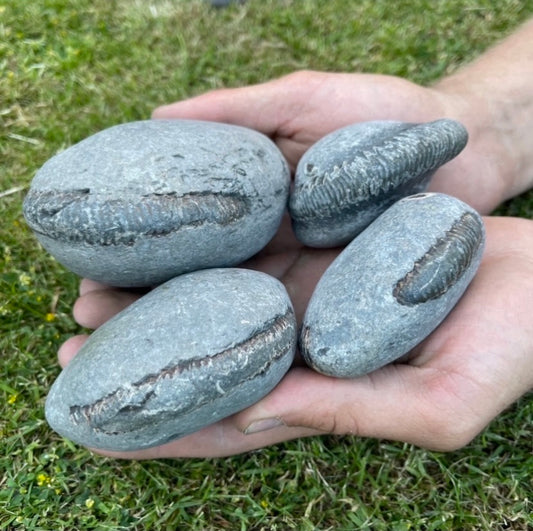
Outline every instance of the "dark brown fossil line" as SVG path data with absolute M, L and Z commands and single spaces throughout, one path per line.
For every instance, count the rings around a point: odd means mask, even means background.
M 460 219 L 456 220 L 448 231 L 432 245 L 422 257 L 415 261 L 413 268 L 401 279 L 397 282 L 393 290 L 393 295 L 400 304 L 408 306 L 413 306 L 439 297 L 448 291 L 460 278 L 470 265 L 483 239 L 483 225 L 479 218 L 471 213 L 464 213 Z
M 280 359 L 293 348 L 292 333 L 294 314 L 292 308 L 288 308 L 286 312 L 267 322 L 247 339 L 208 357 L 179 361 L 143 378 L 127 387 L 123 386 L 94 402 L 86 405 L 74 405 L 70 407 L 70 416 L 73 424 L 87 424 L 94 430 L 110 435 L 132 432 L 152 422 L 159 424 L 178 418 L 218 398 L 224 390 L 224 384 L 228 387 L 227 392 L 265 373 L 274 362 Z M 197 385 L 203 387 L 202 400 L 186 397 L 182 404 L 169 404 L 158 395 L 160 385 L 164 380 L 173 379 L 185 375 L 193 381 L 195 377 L 189 375 L 212 364 L 217 369 L 210 374 L 207 371 L 205 380 Z M 250 365 L 245 377 L 239 376 L 239 370 L 246 364 Z M 274 353 L 268 355 L 266 362 L 261 352 L 264 348 Z M 136 412 L 143 411 L 140 417 L 130 414 Z M 237 366 L 236 360 L 241 360 L 241 367 Z
M 467 141 L 466 131 L 458 123 L 448 120 L 442 120 L 426 124 L 408 124 L 399 132 L 383 136 L 380 142 L 354 152 L 351 160 L 343 162 L 330 171 L 320 175 L 312 164 L 308 165 L 308 179 L 291 197 L 291 212 L 299 219 L 326 217 L 338 214 L 339 210 L 354 209 L 362 202 L 373 201 L 378 197 L 393 193 L 398 188 L 407 183 L 412 187 L 417 181 L 421 182 L 439 167 L 453 158 L 463 149 Z
M 299 336 L 298 346 L 301 354 L 307 364 L 313 367 L 313 363 L 311 357 L 309 356 L 310 346 L 310 340 L 309 336 L 311 331 L 309 326 L 305 325 L 302 325 Z
M 104 199 L 92 194 L 88 188 L 69 191 L 50 191 L 30 190 L 24 201 L 24 213 L 30 227 L 36 232 L 57 240 L 61 240 L 73 243 L 82 242 L 92 245 L 110 246 L 117 245 L 133 245 L 139 236 L 154 237 L 167 235 L 182 228 L 210 223 L 221 225 L 227 225 L 244 217 L 250 210 L 250 199 L 244 195 L 237 193 L 193 192 L 181 195 L 174 193 L 159 194 L 155 193 L 143 195 L 134 201 L 126 198 Z

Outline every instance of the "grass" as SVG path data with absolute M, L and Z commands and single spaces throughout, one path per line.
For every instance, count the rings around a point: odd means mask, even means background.
M 52 433 L 43 419 L 43 405 L 47 390 L 59 371 L 54 356 L 61 342 L 79 330 L 70 315 L 78 280 L 38 247 L 21 216 L 21 201 L 34 172 L 55 152 L 109 125 L 147 117 L 154 106 L 217 87 L 241 85 L 268 79 L 302 68 L 336 71 L 362 70 L 403 76 L 425 84 L 459 67 L 533 13 L 532 1 L 450 0 L 435 2 L 420 0 L 390 2 L 366 0 L 350 3 L 339 0 L 250 0 L 243 6 L 214 11 L 203 1 L 135 0 L 43 0 L 39 2 L 0 1 L 0 347 L 2 370 L 0 395 L 0 530 L 118 530 L 122 529 L 321 530 L 533 530 L 532 504 L 533 446 L 533 400 L 527 395 L 496 420 L 465 449 L 447 454 L 434 453 L 403 444 L 346 437 L 327 437 L 296 441 L 230 459 L 126 462 L 97 457 Z M 533 217 L 533 193 L 527 193 L 501 206 L 500 214 Z

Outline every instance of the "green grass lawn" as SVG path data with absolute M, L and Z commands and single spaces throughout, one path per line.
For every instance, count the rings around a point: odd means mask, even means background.
M 466 63 L 533 13 L 533 1 L 493 0 L 399 0 L 393 3 L 382 0 L 250 0 L 244 5 L 216 11 L 200 0 L 0 0 L 0 348 L 2 369 L 0 387 L 0 529 L 27 530 L 143 529 L 166 530 L 351 530 L 533 530 L 533 399 L 526 395 L 463 450 L 442 455 L 403 444 L 346 437 L 327 437 L 296 441 L 229 459 L 125 462 L 95 456 L 54 434 L 44 421 L 43 406 L 47 391 L 57 374 L 56 351 L 63 340 L 79 331 L 70 314 L 79 281 L 39 248 L 21 216 L 21 203 L 34 172 L 54 153 L 103 128 L 125 121 L 147 118 L 154 106 L 217 87 L 241 85 L 268 79 L 302 68 L 336 71 L 365 71 L 399 75 L 426 84 Z M 533 217 L 533 196 L 530 192 L 501 206 L 500 214 Z

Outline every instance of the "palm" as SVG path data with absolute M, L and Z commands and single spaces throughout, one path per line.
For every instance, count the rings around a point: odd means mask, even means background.
M 284 283 L 293 304 L 298 321 L 302 319 L 308 301 L 316 284 L 324 271 L 339 253 L 341 249 L 313 249 L 303 246 L 295 237 L 292 230 L 289 215 L 284 216 L 280 229 L 272 240 L 262 251 L 241 266 L 258 270 L 270 274 Z

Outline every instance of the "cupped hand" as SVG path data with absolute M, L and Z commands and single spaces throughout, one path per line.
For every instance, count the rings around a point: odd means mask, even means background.
M 353 379 L 335 379 L 321 375 L 305 367 L 295 366 L 269 395 L 249 408 L 185 438 L 149 450 L 121 453 L 102 453 L 122 458 L 205 457 L 232 455 L 294 438 L 331 433 L 400 440 L 435 450 L 452 450 L 465 445 L 504 409 L 533 386 L 533 325 L 529 317 L 533 311 L 533 221 L 514 218 L 486 218 L 487 245 L 479 271 L 463 297 L 442 324 L 402 362 L 389 365 L 366 376 Z M 300 303 L 301 312 L 318 278 L 336 252 L 330 251 L 327 257 L 315 255 L 315 251 L 303 249 L 286 271 L 281 270 L 281 279 Z M 104 304 L 107 318 L 130 302 L 121 292 L 100 289 L 99 285 L 85 281 L 81 286 L 85 292 L 78 301 L 75 311 L 79 320 L 86 318 L 90 326 L 98 326 L 102 312 L 90 316 L 97 304 Z M 65 366 L 84 340 L 77 336 L 64 345 L 60 358 Z
M 532 386 L 533 330 L 527 319 L 533 304 L 531 281 L 533 270 L 533 223 L 527 220 L 486 218 L 488 239 L 485 256 L 477 276 L 462 300 L 437 330 L 411 354 L 408 362 L 393 364 L 364 377 L 351 380 L 332 379 L 296 365 L 272 393 L 248 409 L 192 435 L 166 445 L 144 451 L 113 455 L 134 458 L 231 455 L 293 438 L 322 433 L 352 434 L 401 440 L 430 448 L 448 450 L 464 445 L 496 415 Z M 305 150 L 328 132 L 356 121 L 386 119 L 419 122 L 446 117 L 460 119 L 470 131 L 470 141 L 464 152 L 437 172 L 430 188 L 459 197 L 482 212 L 488 212 L 511 193 L 499 170 L 507 157 L 494 131 L 482 126 L 472 106 L 466 105 L 463 96 L 450 90 L 428 89 L 394 77 L 357 74 L 330 74 L 300 72 L 261 85 L 216 91 L 155 110 L 153 118 L 181 118 L 219 121 L 252 127 L 272 137 L 294 169 Z M 277 235 L 262 252 L 242 266 L 264 271 L 280 279 L 286 286 L 300 321 L 316 282 L 340 250 L 308 249 L 296 241 L 286 217 Z M 74 310 L 75 319 L 84 326 L 95 329 L 141 295 L 83 280 Z M 59 355 L 61 365 L 66 365 L 87 337 L 77 335 L 62 346 Z

